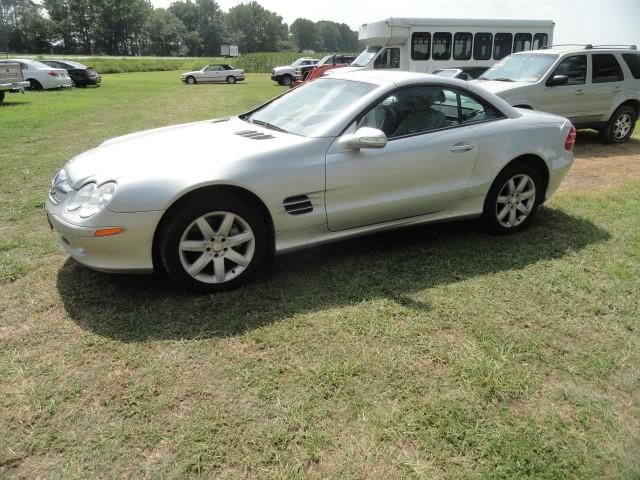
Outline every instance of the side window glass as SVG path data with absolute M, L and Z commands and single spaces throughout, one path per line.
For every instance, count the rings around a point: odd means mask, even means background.
M 541 49 L 547 46 L 548 42 L 548 35 L 544 33 L 538 33 L 534 35 L 532 49 L 534 50 Z
M 414 134 L 424 133 L 458 124 L 457 95 L 453 90 L 436 87 L 417 87 L 399 90 L 387 97 L 366 113 L 358 123 L 357 128 L 365 126 L 381 129 L 390 139 Z
M 483 103 L 472 97 L 464 94 L 460 94 L 461 116 L 461 123 L 464 124 L 480 122 L 497 119 L 502 116 L 492 107 Z
M 488 60 L 491 58 L 493 35 L 490 33 L 476 33 L 475 36 L 473 48 L 473 56 L 475 60 Z
M 387 69 L 400 68 L 400 52 L 399 48 L 385 48 L 382 52 L 376 59 L 374 63 L 374 69 Z
M 430 57 L 430 50 L 431 36 L 429 32 L 416 32 L 412 34 L 411 41 L 411 58 L 414 60 L 428 60 Z
M 566 57 L 556 68 L 550 78 L 557 75 L 565 75 L 569 78 L 568 85 L 578 85 L 585 84 L 587 72 L 587 62 L 586 55 L 575 55 L 577 56 Z
M 522 51 L 526 51 L 531 49 L 532 41 L 532 35 L 528 33 L 517 33 L 514 38 L 514 42 L 513 51 L 514 53 Z
M 512 42 L 512 33 L 496 33 L 495 38 L 494 44 L 493 57 L 495 60 L 499 60 L 511 54 Z
M 449 60 L 451 57 L 451 49 L 452 37 L 451 33 L 443 32 L 439 32 L 433 34 L 433 51 L 432 56 L 433 60 Z
M 592 54 L 592 63 L 593 67 L 592 80 L 593 83 L 601 83 L 622 81 L 624 78 L 621 68 L 614 55 L 608 54 Z
M 455 33 L 454 37 L 453 48 L 453 60 L 467 60 L 471 59 L 472 49 L 472 39 L 473 37 L 471 33 Z
M 20 63 L 22 71 L 23 70 L 29 70 L 29 68 L 28 64 L 24 63 Z
M 634 78 L 640 79 L 640 54 L 623 54 L 622 56 L 626 63 Z

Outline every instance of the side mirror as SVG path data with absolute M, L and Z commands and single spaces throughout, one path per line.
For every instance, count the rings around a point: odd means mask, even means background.
M 343 136 L 340 141 L 341 146 L 346 150 L 358 150 L 364 148 L 384 148 L 387 143 L 387 135 L 381 130 L 369 127 L 361 127 L 354 133 Z
M 554 75 L 554 76 L 550 78 L 547 82 L 547 86 L 553 87 L 554 86 L 563 86 L 568 84 L 569 79 L 567 75 Z

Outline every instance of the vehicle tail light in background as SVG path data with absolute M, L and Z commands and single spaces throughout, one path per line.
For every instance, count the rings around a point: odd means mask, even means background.
M 58 77 L 58 73 L 54 71 L 48 71 L 47 74 L 52 77 Z
M 576 128 L 572 125 L 569 133 L 566 139 L 564 147 L 566 151 L 572 151 L 574 147 L 576 139 Z

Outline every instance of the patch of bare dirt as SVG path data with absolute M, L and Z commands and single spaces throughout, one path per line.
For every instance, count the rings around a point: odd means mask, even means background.
M 620 145 L 609 145 L 602 143 L 596 131 L 579 131 L 575 148 L 575 162 L 560 187 L 559 191 L 587 191 L 597 189 L 605 189 L 630 180 L 640 179 L 640 139 L 637 135 L 624 144 Z

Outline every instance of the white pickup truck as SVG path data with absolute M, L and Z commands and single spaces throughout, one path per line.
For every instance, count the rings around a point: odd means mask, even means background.
M 24 93 L 24 89 L 30 86 L 29 82 L 24 81 L 21 66 L 17 63 L 4 63 L 0 65 L 0 103 L 4 102 L 5 92 L 16 93 L 20 92 Z

